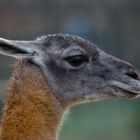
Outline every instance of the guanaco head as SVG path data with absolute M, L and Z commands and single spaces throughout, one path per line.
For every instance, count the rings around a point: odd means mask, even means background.
M 140 75 L 138 71 L 130 64 L 126 62 L 116 58 L 106 53 L 95 46 L 95 45 L 88 41 L 79 37 L 70 35 L 55 34 L 53 35 L 49 35 L 38 38 L 32 41 L 17 41 L 2 39 L 0 39 L 0 53 L 9 56 L 14 57 L 18 59 L 29 61 L 31 65 L 35 65 L 37 67 L 41 70 L 44 77 L 53 91 L 56 97 L 63 103 L 76 103 L 90 101 L 107 98 L 113 97 L 126 98 L 132 98 L 137 96 L 140 92 Z

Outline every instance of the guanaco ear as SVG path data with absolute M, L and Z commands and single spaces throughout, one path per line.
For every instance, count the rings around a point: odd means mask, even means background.
M 27 41 L 17 41 L 9 40 L 1 38 L 0 39 L 0 54 L 1 54 L 17 58 L 30 58 L 32 57 L 34 53 L 33 51 L 29 46 L 29 42 Z

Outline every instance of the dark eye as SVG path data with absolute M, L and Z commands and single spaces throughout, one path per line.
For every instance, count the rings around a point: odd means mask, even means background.
M 74 67 L 76 67 L 80 66 L 86 62 L 89 62 L 89 58 L 85 55 L 73 55 L 75 56 L 71 56 L 64 58 L 65 60 L 66 61 L 71 65 Z

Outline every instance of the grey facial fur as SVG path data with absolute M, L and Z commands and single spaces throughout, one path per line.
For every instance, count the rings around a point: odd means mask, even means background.
M 6 45 L 13 44 L 17 50 L 19 48 L 28 52 L 28 55 L 22 54 L 22 58 L 17 54 L 11 54 L 14 55 L 19 59 L 27 59 L 33 62 L 38 65 L 41 69 L 45 77 L 54 93 L 59 100 L 64 104 L 66 104 L 70 102 L 77 103 L 96 100 L 101 99 L 113 97 L 128 98 L 136 97 L 140 92 L 140 87 L 139 72 L 130 64 L 126 62 L 107 54 L 95 46 L 95 45 L 88 41 L 79 37 L 70 35 L 55 34 L 51 35 L 44 36 L 33 41 L 9 41 L 4 41 Z M 74 66 L 69 63 L 66 59 L 71 57 L 75 59 L 80 59 L 80 57 L 88 59 L 88 61 L 84 61 L 78 66 Z M 4 53 L 2 47 L 0 47 L 0 53 Z M 2 39 L 0 39 L 0 42 L 2 42 Z
M 107 54 L 101 50 L 96 47 L 95 45 L 88 41 L 75 36 L 65 35 L 52 35 L 50 36 L 43 37 L 37 40 L 44 42 L 44 48 L 47 48 L 46 51 L 49 56 L 51 60 L 46 66 L 46 72 L 49 82 L 56 94 L 59 99 L 64 101 L 73 100 L 78 102 L 80 101 L 101 99 L 116 96 L 129 98 L 125 91 L 135 92 L 133 94 L 139 93 L 140 87 L 140 83 L 137 82 L 139 75 L 136 80 L 125 73 L 129 72 L 133 72 L 138 75 L 134 67 L 130 64 Z M 82 67 L 74 68 L 65 62 L 64 57 L 72 55 L 76 55 L 79 54 L 83 54 L 89 57 L 89 62 L 84 64 Z M 121 91 L 123 88 L 124 92 Z M 123 83 L 125 85 L 120 85 Z

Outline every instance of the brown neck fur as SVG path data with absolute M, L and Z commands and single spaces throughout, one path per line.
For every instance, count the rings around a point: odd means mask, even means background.
M 60 103 L 56 98 L 49 88 L 46 81 L 43 77 L 39 68 L 35 66 L 31 66 L 28 62 L 18 62 L 16 65 L 16 70 L 10 81 L 8 89 L 8 93 L 2 121 L 1 136 L 1 140 L 55 140 L 60 121 L 64 110 L 63 109 Z

